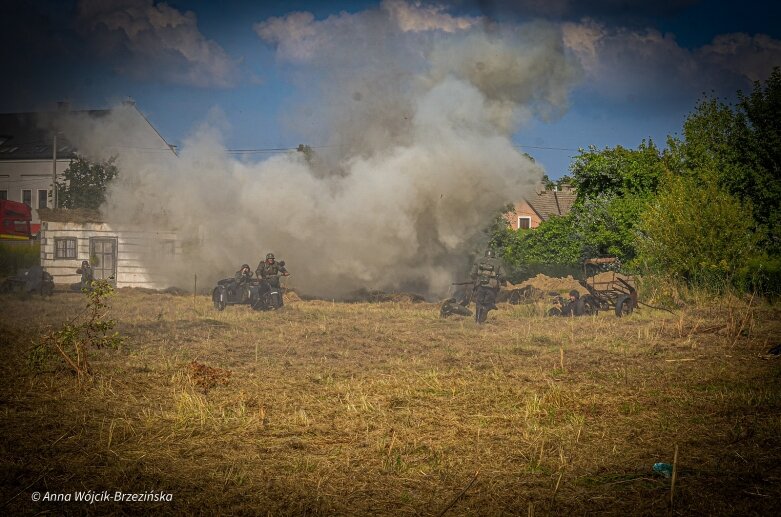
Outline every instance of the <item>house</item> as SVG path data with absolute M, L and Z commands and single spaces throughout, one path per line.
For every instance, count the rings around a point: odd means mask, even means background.
M 79 126 L 72 122 L 99 127 L 100 121 L 108 121 L 120 112 L 122 116 L 122 126 L 118 131 L 104 132 L 105 140 L 101 142 L 103 153 L 107 155 L 119 154 L 123 149 L 138 149 L 150 152 L 174 152 L 173 147 L 169 145 L 136 107 L 134 101 L 126 101 L 120 106 L 113 109 L 76 111 L 69 109 L 68 103 L 60 103 L 57 112 L 0 113 L 0 198 L 24 203 L 33 209 L 33 233 L 37 232 L 40 222 L 35 209 L 54 208 L 55 197 L 52 186 L 55 178 L 60 181 L 72 158 L 77 153 L 82 152 L 75 143 L 81 136 L 74 134 Z
M 96 279 L 108 279 L 117 287 L 138 287 L 160 289 L 171 286 L 166 280 L 171 272 L 167 270 L 182 253 L 182 243 L 174 230 L 158 229 L 144 229 L 135 225 L 106 223 L 98 211 L 83 209 L 62 210 L 41 208 L 37 211 L 41 222 L 40 240 L 41 248 L 41 266 L 53 276 L 55 284 L 71 284 L 79 281 L 81 276 L 75 273 L 83 260 L 90 260 Z
M 552 190 L 538 188 L 535 194 L 526 197 L 517 202 L 514 206 L 515 211 L 510 213 L 506 216 L 513 230 L 524 229 L 532 229 L 538 227 L 542 221 L 546 220 L 552 216 L 563 216 L 569 212 L 576 199 L 576 192 L 567 184 Z

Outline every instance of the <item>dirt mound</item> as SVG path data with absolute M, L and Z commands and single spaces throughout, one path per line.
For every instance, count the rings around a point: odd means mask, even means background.
M 298 294 L 296 291 L 288 289 L 283 295 L 285 303 L 292 302 L 297 302 L 302 300 L 302 299 Z
M 580 285 L 577 280 L 570 275 L 562 278 L 555 278 L 547 276 L 543 274 L 538 274 L 538 275 L 519 284 L 519 287 L 531 286 L 544 292 L 555 291 L 562 293 L 572 290 L 576 290 L 582 294 L 587 293 L 587 290 Z

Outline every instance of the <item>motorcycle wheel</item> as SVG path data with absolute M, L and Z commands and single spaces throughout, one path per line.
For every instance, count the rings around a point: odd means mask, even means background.
M 220 286 L 214 289 L 212 296 L 214 306 L 216 310 L 221 311 L 225 309 L 226 305 L 226 294 L 225 289 Z

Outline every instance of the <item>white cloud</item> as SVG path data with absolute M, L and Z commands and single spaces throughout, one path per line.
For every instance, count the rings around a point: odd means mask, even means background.
M 732 33 L 716 36 L 711 44 L 703 46 L 694 54 L 697 58 L 711 64 L 741 75 L 752 81 L 756 81 L 766 79 L 772 66 L 781 66 L 781 41 L 764 34 L 758 34 L 753 36 L 743 33 Z
M 205 37 L 199 30 L 196 15 L 191 11 L 182 12 L 164 3 L 155 4 L 154 0 L 81 0 L 79 4 L 79 21 L 82 29 L 101 51 L 117 61 L 116 68 L 120 73 L 141 78 L 158 78 L 169 82 L 204 87 L 229 87 L 235 84 L 238 77 L 238 66 L 218 43 Z
M 719 35 L 710 44 L 694 49 L 681 47 L 673 34 L 661 32 L 653 28 L 633 29 L 622 27 L 610 27 L 590 19 L 584 19 L 579 23 L 563 23 L 564 44 L 579 60 L 586 74 L 585 86 L 609 97 L 633 99 L 646 98 L 660 99 L 685 96 L 715 89 L 728 94 L 752 81 L 766 78 L 774 65 L 781 63 L 781 42 L 765 35 L 750 36 L 744 33 Z
M 458 16 L 452 16 L 446 12 L 446 7 L 442 5 L 423 5 L 420 1 L 412 3 L 402 0 L 384 0 L 381 5 L 382 9 L 388 12 L 392 19 L 394 19 L 403 32 L 416 32 L 432 30 L 439 30 L 450 33 L 468 29 L 477 23 L 479 19 L 474 17 Z

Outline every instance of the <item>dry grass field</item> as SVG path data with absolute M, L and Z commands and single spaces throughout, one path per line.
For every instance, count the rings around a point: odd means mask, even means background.
M 128 514 L 141 513 L 281 515 L 557 515 L 580 514 L 642 515 L 683 514 L 778 515 L 781 511 L 781 360 L 764 354 L 781 340 L 781 310 L 735 299 L 692 305 L 674 315 L 645 308 L 623 320 L 608 314 L 576 319 L 542 317 L 544 305 L 501 306 L 481 328 L 468 318 L 438 319 L 438 305 L 426 303 L 341 303 L 296 300 L 277 312 L 259 313 L 242 306 L 215 312 L 208 298 L 122 291 L 110 300 L 112 316 L 125 340 L 119 349 L 91 350 L 94 375 L 80 384 L 61 362 L 52 361 L 40 372 L 28 368 L 29 349 L 45 328 L 58 326 L 84 307 L 84 295 L 59 292 L 49 299 L 2 296 L 0 385 L 2 444 L 2 514 Z M 32 492 L 69 493 L 86 490 L 135 493 L 161 491 L 172 494 L 171 502 L 32 502 Z M 651 470 L 655 462 L 673 463 L 677 445 L 676 484 Z

